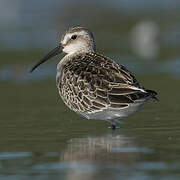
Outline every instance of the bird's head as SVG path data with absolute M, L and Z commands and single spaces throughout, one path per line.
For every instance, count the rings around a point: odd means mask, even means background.
M 33 67 L 30 72 L 34 71 L 38 66 L 46 61 L 51 58 L 61 53 L 62 52 L 64 52 L 68 54 L 79 53 L 95 52 L 95 44 L 93 34 L 87 29 L 83 27 L 75 27 L 71 28 L 62 35 L 60 43 L 56 48 L 51 51 L 43 58 L 36 64 Z

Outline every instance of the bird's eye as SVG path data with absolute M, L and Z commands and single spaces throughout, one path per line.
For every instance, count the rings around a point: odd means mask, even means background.
M 72 35 L 71 38 L 73 40 L 75 40 L 77 37 L 77 35 Z

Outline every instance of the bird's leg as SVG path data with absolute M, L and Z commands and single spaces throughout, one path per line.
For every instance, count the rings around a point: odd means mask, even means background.
M 114 130 L 116 129 L 116 126 L 113 122 L 111 126 L 113 131 Z
M 116 122 L 114 121 L 106 120 L 111 123 L 111 126 L 107 127 L 110 129 L 114 130 L 118 128 L 120 128 L 114 124 L 116 124 Z

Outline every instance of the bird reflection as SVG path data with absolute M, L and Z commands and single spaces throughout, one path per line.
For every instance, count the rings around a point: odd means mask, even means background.
M 103 136 L 95 137 L 90 137 L 71 139 L 68 144 L 67 147 L 61 157 L 61 161 L 68 163 L 70 167 L 67 173 L 67 179 L 79 180 L 84 179 L 95 179 L 99 176 L 105 178 L 108 173 L 113 175 L 117 174 L 118 169 L 118 174 L 124 169 L 128 170 L 132 170 L 135 162 L 137 162 L 142 152 L 148 152 L 148 149 L 144 148 L 138 148 L 134 138 L 128 137 L 114 132 Z M 113 171 L 117 171 L 114 174 Z M 101 173 L 105 171 L 105 174 Z M 104 169 L 102 172 L 102 168 Z
M 125 152 L 125 150 L 131 147 L 134 147 L 133 140 L 132 138 L 127 137 L 123 135 L 117 134 L 114 133 L 103 136 L 97 137 L 90 137 L 71 139 L 69 142 L 67 148 L 64 153 L 63 158 L 63 160 L 68 161 L 101 161 L 117 159 L 116 158 L 117 155 L 121 160 L 125 158 L 118 155 Z

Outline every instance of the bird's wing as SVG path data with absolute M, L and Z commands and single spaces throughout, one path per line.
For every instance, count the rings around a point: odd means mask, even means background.
M 68 62 L 65 66 L 63 72 L 62 78 L 61 91 L 64 89 L 62 93 L 65 98 L 66 95 L 65 101 L 68 106 L 76 111 L 96 111 L 108 108 L 108 107 L 115 108 L 124 108 L 135 101 L 146 97 L 149 95 L 146 91 L 138 82 L 132 74 L 123 66 L 118 64 L 112 60 L 101 55 L 93 53 L 87 53 L 89 54 L 77 55 L 73 60 Z

